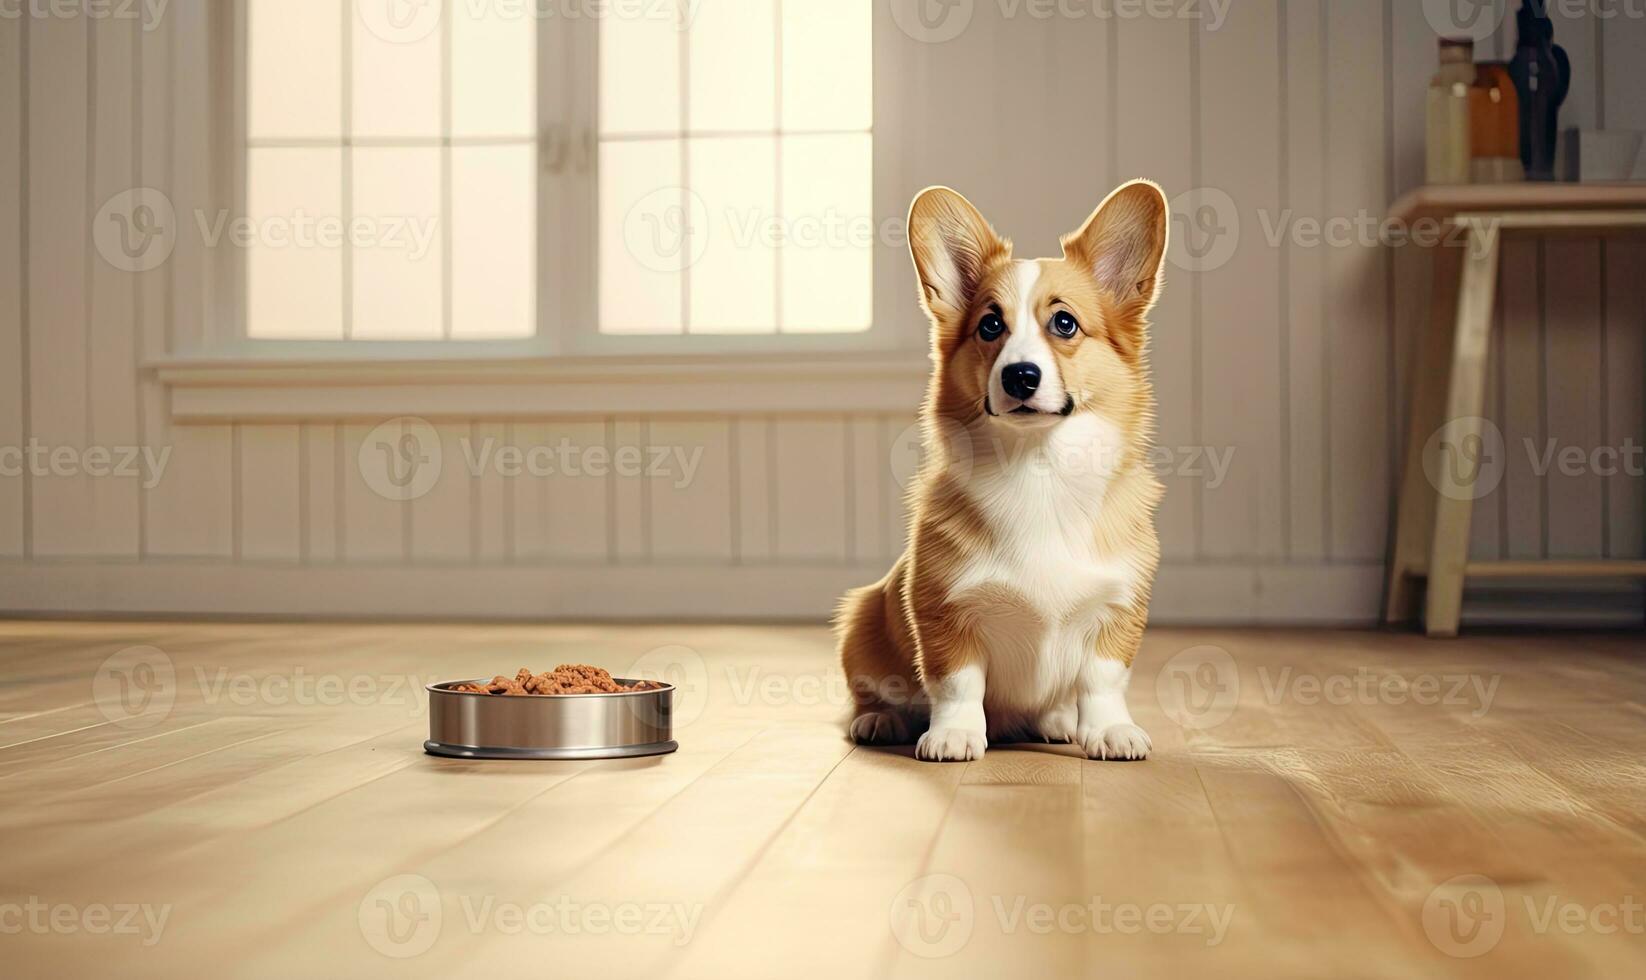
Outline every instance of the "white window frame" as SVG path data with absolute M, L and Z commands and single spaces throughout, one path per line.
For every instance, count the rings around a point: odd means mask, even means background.
M 809 375 L 828 363 L 908 364 L 918 354 L 923 364 L 927 334 L 913 305 L 904 246 L 878 235 L 872 263 L 872 320 L 868 330 L 849 333 L 696 334 L 602 334 L 598 327 L 598 18 L 538 18 L 539 148 L 537 332 L 535 337 L 506 340 L 285 340 L 247 337 L 245 311 L 247 250 L 223 245 L 211 259 L 215 277 L 223 285 L 215 291 L 214 318 L 200 347 L 177 351 L 153 364 L 173 386 L 235 378 L 269 381 L 285 367 L 304 371 L 323 365 L 361 365 L 380 384 L 402 364 L 422 372 L 433 362 L 481 367 L 485 373 L 530 366 L 533 362 L 616 359 L 678 364 L 681 372 L 700 373 L 727 358 L 757 358 L 774 364 L 807 357 Z M 245 214 L 247 157 L 247 0 L 233 0 L 214 40 L 233 55 L 215 62 L 231 76 L 219 121 L 216 169 L 224 177 L 232 214 Z M 877 71 L 874 81 L 873 200 L 878 228 L 903 211 L 887 198 L 897 169 L 896 148 L 881 107 L 891 104 L 888 73 Z M 874 3 L 873 32 L 896 29 L 882 3 Z M 353 0 L 343 0 L 344 46 L 355 24 Z M 561 375 L 566 364 L 542 365 L 545 374 Z M 818 363 L 816 355 L 842 355 Z M 344 302 L 353 295 L 345 282 Z

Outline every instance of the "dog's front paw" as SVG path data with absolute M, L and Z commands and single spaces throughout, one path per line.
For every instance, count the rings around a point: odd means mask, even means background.
M 1108 761 L 1146 759 L 1152 747 L 1152 742 L 1144 730 L 1132 723 L 1116 723 L 1101 729 L 1085 729 L 1078 735 L 1078 739 L 1089 759 Z
M 918 741 L 915 752 L 917 758 L 928 761 L 968 761 L 982 758 L 988 743 L 984 732 L 950 728 L 927 730 Z
M 857 716 L 851 721 L 850 734 L 853 740 L 859 744 L 878 745 L 906 744 L 909 740 L 909 729 L 906 721 L 901 713 L 889 711 L 870 711 Z

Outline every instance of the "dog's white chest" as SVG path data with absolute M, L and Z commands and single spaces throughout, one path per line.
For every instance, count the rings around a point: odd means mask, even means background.
M 950 601 L 971 605 L 989 663 L 991 697 L 1025 705 L 1053 700 L 1071 685 L 1083 661 L 1093 653 L 1096 632 L 1115 612 L 1134 603 L 1141 583 L 1138 568 L 1122 556 L 1100 554 L 1096 524 L 1111 473 L 1103 464 L 1110 433 L 1098 424 L 1071 420 L 1063 443 L 1051 442 L 1041 451 L 974 473 L 967 488 L 989 527 L 990 544 L 972 554 L 949 588 Z
M 1046 626 L 1096 627 L 1108 608 L 1128 605 L 1136 595 L 1137 575 L 1125 561 L 1097 554 L 1095 528 L 1083 512 L 1070 512 L 1051 488 L 1039 488 L 1012 494 L 1019 502 L 1007 508 L 999 496 L 979 504 L 989 513 L 992 543 L 972 557 L 950 589 L 952 599 L 985 592 L 995 596 L 1015 592 Z

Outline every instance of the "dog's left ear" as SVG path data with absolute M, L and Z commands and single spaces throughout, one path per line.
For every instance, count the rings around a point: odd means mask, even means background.
M 1149 180 L 1133 180 L 1114 190 L 1077 231 L 1062 237 L 1065 259 L 1086 268 L 1118 304 L 1140 304 L 1136 312 L 1141 315 L 1152 305 L 1159 292 L 1161 267 L 1167 246 L 1169 205 L 1160 187 Z

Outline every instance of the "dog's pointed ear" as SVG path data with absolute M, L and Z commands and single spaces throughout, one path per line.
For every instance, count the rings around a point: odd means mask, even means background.
M 1149 180 L 1133 180 L 1116 189 L 1087 219 L 1080 229 L 1062 238 L 1065 258 L 1087 269 L 1115 301 L 1123 304 L 1139 302 L 1146 311 L 1159 293 L 1161 267 L 1167 248 L 1169 229 L 1169 204 L 1161 188 Z
M 920 284 L 922 305 L 937 322 L 951 322 L 964 315 L 971 298 L 991 264 L 1010 253 L 1010 244 L 998 236 L 974 206 L 951 188 L 935 186 L 921 191 L 912 202 L 908 217 L 908 235 L 910 251 Z

